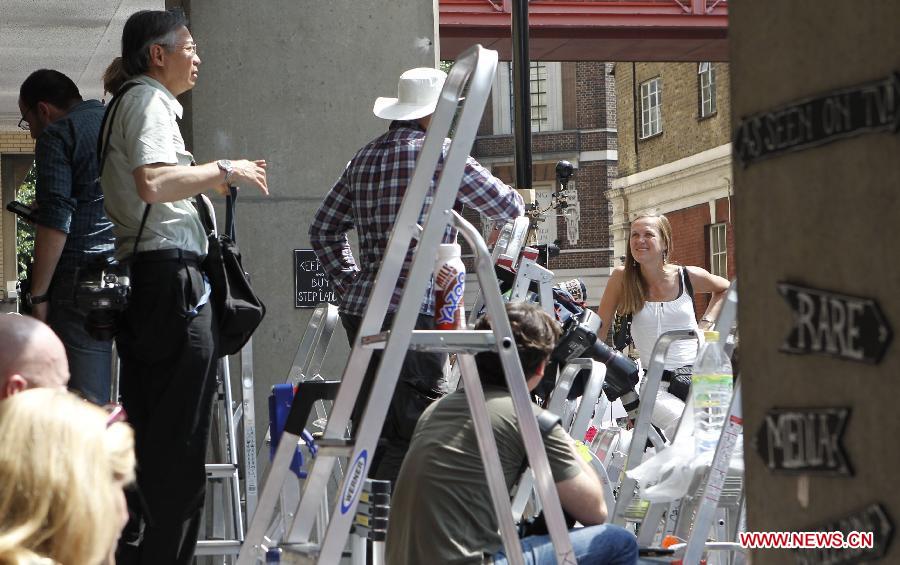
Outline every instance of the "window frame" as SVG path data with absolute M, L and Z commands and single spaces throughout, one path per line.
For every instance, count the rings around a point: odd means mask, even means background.
M 645 140 L 663 134 L 661 104 L 662 82 L 661 77 L 657 76 L 640 83 L 640 133 L 639 140 Z M 651 93 L 651 86 L 654 88 Z
M 709 259 L 710 273 L 724 278 L 728 278 L 727 274 L 728 270 L 727 245 L 727 224 L 724 222 L 719 222 L 710 225 L 708 230 L 709 238 Z M 722 244 L 720 248 L 716 247 L 718 243 Z M 719 269 L 719 260 L 721 263 L 721 272 Z
M 698 119 L 704 119 L 715 116 L 718 110 L 717 103 L 717 86 L 715 68 L 713 62 L 702 62 L 698 64 Z M 709 109 L 707 112 L 707 102 Z
M 511 63 L 498 63 L 496 79 L 492 87 L 492 123 L 494 135 L 508 135 L 512 133 L 513 112 L 512 105 L 512 80 Z M 560 62 L 536 62 L 544 65 L 547 73 L 546 84 L 546 98 L 547 116 L 546 127 L 542 127 L 539 131 L 533 128 L 534 121 L 532 118 L 532 133 L 555 132 L 563 130 L 562 106 L 562 75 Z

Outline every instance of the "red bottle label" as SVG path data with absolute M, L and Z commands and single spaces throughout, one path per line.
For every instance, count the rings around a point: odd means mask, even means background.
M 465 273 L 459 271 L 449 264 L 444 264 L 436 275 L 435 328 L 441 330 L 453 330 L 462 328 L 462 313 Z

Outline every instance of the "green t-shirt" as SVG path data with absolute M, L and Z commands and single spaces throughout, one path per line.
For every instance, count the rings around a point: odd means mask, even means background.
M 502 542 L 465 394 L 461 390 L 450 394 L 432 405 L 421 416 L 400 472 L 392 498 L 386 550 L 387 564 L 402 565 L 481 563 L 485 554 L 492 554 L 502 549 Z M 526 460 L 526 451 L 519 431 L 511 398 L 505 389 L 486 386 L 485 396 L 508 490 L 513 487 Z M 561 482 L 577 475 L 581 470 L 569 446 L 571 439 L 558 424 L 543 438 L 554 481 Z M 535 414 L 541 411 L 535 404 Z

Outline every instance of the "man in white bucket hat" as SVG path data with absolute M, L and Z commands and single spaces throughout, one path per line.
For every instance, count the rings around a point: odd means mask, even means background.
M 350 161 L 320 206 L 309 229 L 309 239 L 340 300 L 340 316 L 352 346 L 357 333 L 394 224 L 426 135 L 426 131 L 447 75 L 442 71 L 430 68 L 414 68 L 400 75 L 397 98 L 378 97 L 372 110 L 376 116 L 391 121 L 388 131 L 362 147 Z M 426 407 L 445 393 L 446 384 L 442 370 L 442 355 L 433 353 L 409 352 L 406 357 L 373 460 L 370 477 L 395 481 L 417 420 Z M 463 205 L 478 211 L 492 221 L 506 221 L 524 214 L 522 197 L 469 157 L 461 183 L 455 208 L 460 211 Z M 416 324 L 416 329 L 433 329 L 434 296 L 430 282 Z M 379 358 L 374 353 L 352 419 L 356 425 L 364 401 L 368 396 Z M 356 263 L 346 234 L 355 227 L 358 235 L 362 260 Z M 398 282 L 400 289 L 405 281 L 413 253 L 411 249 L 407 254 Z M 399 303 L 399 288 L 392 296 L 386 326 Z M 445 235 L 444 243 L 455 242 L 456 232 Z M 424 213 L 418 221 L 424 224 Z

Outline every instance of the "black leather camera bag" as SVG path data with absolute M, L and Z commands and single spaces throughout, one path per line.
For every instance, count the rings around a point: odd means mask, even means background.
M 251 287 L 248 273 L 243 269 L 240 251 L 235 241 L 235 212 L 237 193 L 236 187 L 230 187 L 230 193 L 226 198 L 226 224 L 225 233 L 216 235 L 207 206 L 196 196 L 195 203 L 208 236 L 208 251 L 202 265 L 203 271 L 207 274 L 212 290 L 211 301 L 219 328 L 218 349 L 218 356 L 232 355 L 240 351 L 250 338 L 265 316 L 266 307 Z

